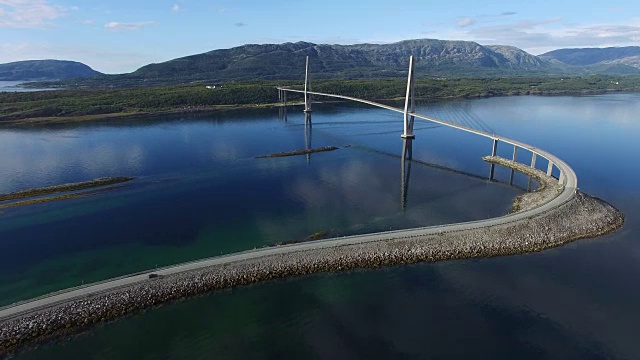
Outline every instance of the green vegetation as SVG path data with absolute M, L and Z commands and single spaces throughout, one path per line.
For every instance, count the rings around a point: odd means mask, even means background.
M 219 108 L 243 104 L 249 104 L 272 103 L 277 101 L 277 93 L 273 84 L 269 85 L 254 83 L 226 86 L 215 89 L 207 89 L 204 85 L 198 86 L 181 86 L 128 89 L 116 89 L 65 90 L 23 93 L 0 93 L 0 121 L 30 119 L 49 120 L 74 118 L 78 120 L 110 116 L 117 116 L 174 111 L 181 111 L 185 112 Z
M 187 56 L 160 63 L 148 64 L 131 73 L 93 76 L 89 78 L 64 80 L 53 83 L 26 85 L 40 87 L 58 86 L 63 87 L 119 88 L 163 86 L 191 83 L 213 83 L 237 81 L 267 81 L 287 79 L 301 79 L 304 75 L 304 64 L 308 55 L 310 62 L 310 70 L 315 79 L 373 79 L 406 77 L 410 55 L 414 55 L 415 74 L 422 77 L 469 77 L 558 76 L 607 74 L 611 75 L 640 74 L 640 66 L 633 56 L 624 61 L 618 56 L 627 56 L 633 53 L 625 50 L 607 50 L 610 54 L 605 58 L 623 62 L 591 64 L 596 66 L 578 66 L 555 59 L 550 52 L 546 58 L 535 56 L 515 47 L 498 45 L 484 46 L 475 42 L 428 39 L 415 39 L 386 44 L 328 45 L 303 42 L 276 44 L 252 44 Z
M 636 46 L 628 46 L 626 47 L 590 48 L 579 48 L 559 49 L 548 52 L 539 56 L 541 58 L 547 60 L 554 59 L 568 65 L 583 66 L 598 64 L 625 64 L 637 67 L 640 55 L 640 47 Z
M 228 83 L 211 90 L 204 85 L 187 85 L 121 89 L 81 89 L 18 93 L 0 93 L 0 123 L 73 121 L 174 112 L 191 112 L 273 104 L 278 102 L 278 93 L 274 87 L 297 84 L 301 81 L 264 81 L 245 83 Z M 420 79 L 416 81 L 416 92 L 418 97 L 428 99 L 536 94 L 589 93 L 613 91 L 640 91 L 640 76 L 635 75 L 623 76 L 594 75 L 569 77 L 509 77 Z M 312 90 L 322 92 L 327 92 L 375 100 L 403 98 L 406 88 L 406 79 L 395 78 L 390 79 L 338 80 L 318 80 L 312 82 Z M 288 101 L 296 101 L 302 99 L 299 94 L 288 93 Z

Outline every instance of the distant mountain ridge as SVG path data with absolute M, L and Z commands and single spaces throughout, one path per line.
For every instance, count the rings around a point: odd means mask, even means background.
M 0 81 L 22 81 L 20 80 L 31 81 L 62 80 L 74 78 L 83 78 L 96 76 L 102 74 L 86 65 L 75 61 L 55 60 L 29 60 L 0 64 Z
M 577 66 L 602 65 L 625 65 L 640 69 L 640 46 L 629 46 L 627 47 L 589 48 L 561 49 L 548 52 L 538 57 L 549 60 L 554 59 L 566 64 Z
M 227 49 L 220 49 L 144 66 L 131 73 L 112 75 L 102 75 L 81 80 L 58 82 L 62 85 L 97 87 L 107 86 L 124 87 L 138 87 L 187 83 L 210 83 L 231 81 L 288 80 L 301 79 L 304 75 L 305 56 L 310 56 L 311 73 L 314 78 L 381 78 L 405 76 L 410 55 L 414 55 L 416 76 L 454 77 L 574 75 L 603 74 L 617 75 L 640 74 L 640 47 L 596 49 L 561 49 L 538 56 L 533 55 L 513 46 L 499 45 L 484 46 L 472 41 L 454 41 L 431 39 L 416 39 L 387 44 L 330 45 L 305 42 L 274 44 L 249 44 Z
M 254 44 L 227 49 L 217 50 L 145 66 L 126 76 L 143 80 L 148 80 L 172 76 L 190 80 L 205 79 L 219 80 L 278 79 L 291 79 L 300 77 L 301 66 L 306 56 L 310 56 L 313 75 L 319 77 L 379 77 L 398 76 L 405 72 L 410 54 L 416 56 L 416 70 L 424 73 L 441 74 L 456 72 L 466 73 L 541 70 L 551 67 L 549 63 L 519 49 L 507 46 L 483 46 L 475 42 L 420 39 L 386 44 L 329 45 L 304 42 L 260 45 Z

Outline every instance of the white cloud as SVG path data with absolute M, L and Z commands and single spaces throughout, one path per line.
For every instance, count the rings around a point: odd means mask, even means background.
M 450 24 L 448 28 L 436 27 L 431 24 L 424 24 L 427 28 L 404 36 L 404 39 L 411 38 L 425 37 L 425 33 L 432 38 L 447 40 L 457 40 L 474 41 L 484 45 L 511 45 L 522 49 L 533 54 L 539 54 L 560 48 L 589 47 L 640 46 L 640 18 L 634 18 L 624 21 L 606 24 L 602 23 L 584 23 L 580 24 L 570 23 L 559 17 L 543 19 L 532 19 L 516 20 L 506 15 L 498 16 L 490 15 L 485 18 L 481 16 L 470 18 L 474 21 L 473 26 L 466 27 L 454 26 Z M 393 41 L 399 40 L 403 38 L 391 38 L 384 41 Z M 383 39 L 372 39 L 378 42 Z
M 81 23 L 87 25 L 91 25 L 95 23 L 95 21 L 91 19 L 89 19 L 81 21 Z
M 475 20 L 469 17 L 462 17 L 456 23 L 458 27 L 466 27 L 475 24 Z
M 51 21 L 66 14 L 62 7 L 52 5 L 46 0 L 0 0 L 0 27 L 17 28 L 37 28 L 51 25 Z
M 174 4 L 172 8 L 172 11 L 175 12 L 179 12 L 181 10 L 179 5 L 178 4 Z
M 130 31 L 142 29 L 142 28 L 147 26 L 156 24 L 156 21 L 144 21 L 142 22 L 111 22 L 104 24 L 104 28 L 111 31 Z
M 522 21 L 494 26 L 477 27 L 464 32 L 464 38 L 470 38 L 484 44 L 505 44 L 519 47 L 534 53 L 539 53 L 563 47 L 596 47 L 637 45 L 640 37 L 640 24 L 636 23 L 620 24 L 616 25 L 604 24 L 567 25 L 559 18 L 537 21 Z

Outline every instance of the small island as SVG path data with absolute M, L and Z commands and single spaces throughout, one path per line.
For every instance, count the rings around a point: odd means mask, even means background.
M 0 194 L 0 209 L 3 209 L 36 204 L 71 199 L 81 198 L 117 188 L 116 186 L 109 186 L 127 182 L 134 179 L 133 177 L 105 177 L 83 182 L 71 183 L 50 186 L 39 188 L 34 188 L 6 194 Z M 89 191 L 82 191 L 82 190 L 92 189 Z M 53 196 L 47 195 L 60 194 Z M 0 215 L 4 214 L 0 211 Z
M 338 147 L 332 146 L 327 146 L 318 148 L 310 149 L 305 149 L 297 150 L 289 152 L 282 152 L 265 155 L 255 157 L 258 159 L 261 158 L 269 158 L 284 157 L 291 156 L 304 155 L 313 153 L 322 152 L 333 151 L 338 149 Z
M 4 201 L 21 199 L 58 193 L 82 190 L 126 182 L 135 179 L 132 177 L 105 177 L 83 182 L 70 183 L 45 187 L 29 189 L 6 194 L 0 194 L 0 202 Z

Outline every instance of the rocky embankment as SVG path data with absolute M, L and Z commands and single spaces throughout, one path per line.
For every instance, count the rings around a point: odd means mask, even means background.
M 532 192 L 527 192 L 516 197 L 513 205 L 512 212 L 524 211 L 535 208 L 550 201 L 559 195 L 563 190 L 563 186 L 554 178 L 548 175 L 544 172 L 524 164 L 496 156 L 487 156 L 482 158 L 485 161 L 506 167 L 525 174 L 531 176 L 539 182 L 540 186 Z
M 578 192 L 574 197 L 557 208 L 526 220 L 462 231 L 443 232 L 433 235 L 391 238 L 381 241 L 306 250 L 259 257 L 166 276 L 154 277 L 140 283 L 75 300 L 49 308 L 0 321 L 0 353 L 6 353 L 30 344 L 78 332 L 94 324 L 107 321 L 167 302 L 189 297 L 215 290 L 250 284 L 273 279 L 323 272 L 334 272 L 357 268 L 374 268 L 384 266 L 430 261 L 497 256 L 539 251 L 578 239 L 598 236 L 615 230 L 623 225 L 624 217 L 619 211 L 605 202 Z

